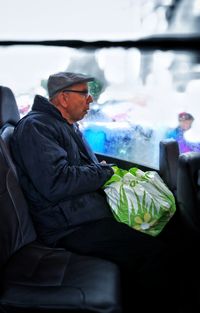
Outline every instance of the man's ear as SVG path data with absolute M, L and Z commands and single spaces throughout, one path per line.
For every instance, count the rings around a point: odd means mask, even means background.
M 59 94 L 59 101 L 61 106 L 65 108 L 68 106 L 68 101 L 69 97 L 67 93 L 63 93 L 63 92 Z

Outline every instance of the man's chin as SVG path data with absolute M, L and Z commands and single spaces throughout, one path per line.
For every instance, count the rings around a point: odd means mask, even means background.
M 86 112 L 83 112 L 82 117 L 81 119 L 85 117 L 88 113 L 88 111 L 84 111 Z

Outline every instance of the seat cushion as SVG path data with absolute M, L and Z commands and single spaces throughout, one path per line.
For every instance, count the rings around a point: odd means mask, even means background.
M 36 243 L 32 243 L 24 247 L 12 256 L 5 270 L 3 293 L 0 298 L 0 303 L 9 307 L 33 308 L 54 309 L 72 309 L 91 310 L 95 312 L 120 312 L 119 272 L 117 266 L 105 260 L 87 256 L 81 256 L 65 250 L 45 247 Z

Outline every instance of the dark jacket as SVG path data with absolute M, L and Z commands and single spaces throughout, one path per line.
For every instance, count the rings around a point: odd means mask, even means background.
M 39 239 L 47 244 L 53 244 L 60 238 L 73 230 L 77 227 L 85 223 L 100 219 L 111 215 L 105 196 L 100 187 L 112 176 L 113 172 L 112 168 L 108 165 L 95 163 L 91 156 L 85 148 L 78 145 L 77 136 L 72 125 L 70 126 L 55 107 L 46 99 L 41 96 L 36 96 L 34 102 L 31 112 L 26 116 L 20 120 L 15 129 L 11 143 L 11 149 L 13 157 L 15 161 L 21 185 L 30 206 L 31 213 L 35 224 Z

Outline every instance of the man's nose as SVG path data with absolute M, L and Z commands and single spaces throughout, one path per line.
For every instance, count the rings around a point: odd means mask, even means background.
M 89 105 L 92 101 L 93 103 L 93 97 L 89 94 L 87 98 L 87 102 Z

